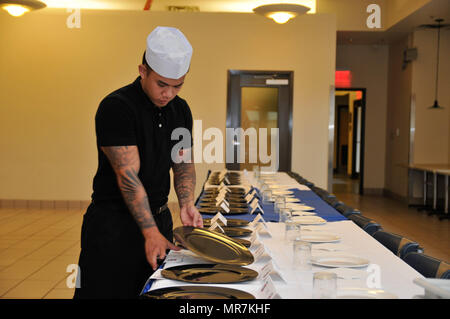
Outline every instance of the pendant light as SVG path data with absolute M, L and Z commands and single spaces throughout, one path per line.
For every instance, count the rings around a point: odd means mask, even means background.
M 299 15 L 307 13 L 311 8 L 301 5 L 297 4 L 279 3 L 280 4 L 272 4 L 264 5 L 254 8 L 253 11 L 258 14 L 265 16 L 268 18 L 273 19 L 276 23 L 281 24 L 288 22 L 290 19 L 295 17 Z
M 7 11 L 10 15 L 17 17 L 21 16 L 29 11 L 41 9 L 46 7 L 46 4 L 40 1 L 36 0 L 0 0 L 0 7 Z
M 439 65 L 440 43 L 440 32 L 443 27 L 447 27 L 450 26 L 449 24 L 440 24 L 445 20 L 444 19 L 440 19 L 435 19 L 436 24 L 431 24 L 421 25 L 420 27 L 428 29 L 436 29 L 438 30 L 437 35 L 437 57 L 436 68 L 435 89 L 435 100 L 433 105 L 428 108 L 430 109 L 443 109 L 443 107 L 439 105 L 438 99 L 438 95 L 439 73 Z

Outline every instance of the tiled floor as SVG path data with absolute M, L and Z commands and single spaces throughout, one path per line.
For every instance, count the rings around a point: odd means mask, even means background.
M 67 272 L 67 267 L 71 264 L 77 264 L 78 262 L 80 232 L 83 212 L 79 210 L 41 210 L 19 209 L 0 209 L 0 298 L 71 298 L 73 294 L 73 289 L 67 287 L 66 280 L 73 272 Z
M 42 210 L 2 208 L 0 212 L 0 299 L 68 299 L 73 297 L 75 280 L 74 266 L 78 263 L 80 248 L 80 235 L 83 216 L 85 210 L 76 210 L 58 209 Z M 174 227 L 181 224 L 177 214 L 179 210 L 176 204 L 168 204 L 174 216 Z
M 56 299 L 71 299 L 75 290 L 69 287 L 74 284 L 73 269 L 67 267 L 78 263 L 80 232 L 84 210 L 72 210 L 56 209 L 52 210 L 8 209 L 2 208 L 0 212 L 0 298 L 7 299 L 39 299 L 43 298 Z M 409 209 L 403 203 L 379 196 L 360 196 L 352 194 L 337 194 L 339 198 L 350 205 L 361 208 L 364 214 L 379 221 L 388 230 L 408 236 L 420 242 L 425 248 L 425 252 L 440 259 L 449 260 L 449 242 L 450 224 L 449 220 L 439 221 L 436 216 L 432 216 Z M 174 221 L 174 228 L 181 224 L 177 214 L 178 209 L 176 204 L 169 204 L 172 214 L 177 217 Z

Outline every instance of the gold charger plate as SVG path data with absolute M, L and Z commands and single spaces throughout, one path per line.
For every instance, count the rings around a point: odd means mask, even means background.
M 235 241 L 239 243 L 248 248 L 251 246 L 251 242 L 248 240 L 240 238 L 231 238 Z
M 237 196 L 241 196 L 245 195 L 245 189 L 238 188 L 234 187 L 235 188 L 229 188 L 229 190 L 228 194 Z M 214 189 L 207 189 L 203 191 L 204 194 L 209 195 L 218 195 L 219 193 L 219 191 Z
M 187 226 L 181 226 L 174 229 L 174 238 L 184 247 L 204 258 L 212 261 L 216 263 L 231 264 L 244 266 L 254 262 L 254 258 L 251 252 L 244 246 L 226 235 L 202 228 Z
M 245 220 L 239 219 L 234 219 L 231 218 L 227 219 L 227 227 L 238 227 L 247 226 L 249 223 L 250 222 Z M 211 226 L 211 218 L 205 218 L 204 220 L 203 218 L 203 223 L 204 227 L 208 227 Z M 219 219 L 218 222 L 220 225 L 224 225 Z
M 258 272 L 251 269 L 240 266 L 221 264 L 192 264 L 188 265 L 176 266 L 164 269 L 163 269 L 161 273 L 164 278 L 186 282 L 202 284 L 222 284 L 242 282 L 253 280 L 258 276 Z
M 229 202 L 229 207 L 230 209 L 235 208 L 248 208 L 248 204 L 246 203 Z M 208 207 L 213 208 L 218 207 L 220 206 L 216 206 L 216 202 L 202 202 L 204 201 L 200 202 L 197 204 L 201 207 Z
M 251 235 L 253 231 L 249 229 L 243 228 L 241 228 L 224 226 L 221 228 L 225 231 L 225 235 L 229 236 L 230 237 L 243 237 Z M 216 232 L 220 232 L 219 228 Z
M 222 287 L 206 286 L 179 286 L 175 287 L 169 287 L 158 289 L 153 290 L 146 293 L 142 295 L 142 298 L 147 299 L 255 299 L 255 297 L 251 294 L 240 290 Z

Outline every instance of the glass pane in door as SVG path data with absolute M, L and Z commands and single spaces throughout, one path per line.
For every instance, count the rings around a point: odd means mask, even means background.
M 240 164 L 240 170 L 246 169 L 251 171 L 255 165 L 264 166 L 270 166 L 271 163 L 262 164 L 259 154 L 259 128 L 267 128 L 267 155 L 271 155 L 271 128 L 278 128 L 278 88 L 266 87 L 242 87 L 241 94 L 241 126 L 244 131 L 250 128 L 254 128 L 258 137 L 256 142 L 249 137 L 245 137 L 245 162 Z

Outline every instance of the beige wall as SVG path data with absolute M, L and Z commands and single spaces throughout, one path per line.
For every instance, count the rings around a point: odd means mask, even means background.
M 387 29 L 393 26 L 428 3 L 429 3 L 433 0 L 389 0 L 385 2 L 386 6 L 386 27 Z
M 411 91 L 412 79 L 412 65 L 408 64 L 404 70 L 402 69 L 403 59 L 403 52 L 406 48 L 411 47 L 411 37 L 407 37 L 391 45 L 389 49 L 389 74 L 387 124 L 386 149 L 386 173 L 385 171 L 386 184 L 385 188 L 389 191 L 402 197 L 407 197 L 407 184 L 408 172 L 406 168 L 409 158 L 410 124 Z
M 450 54 L 450 32 L 442 32 L 441 37 L 439 80 L 439 94 L 438 99 L 440 104 L 445 109 L 428 109 L 434 102 L 435 91 L 436 57 L 437 40 L 436 31 L 420 30 L 403 39 L 397 43 L 391 45 L 389 60 L 389 87 L 387 133 L 386 168 L 386 189 L 395 194 L 403 197 L 407 197 L 407 170 L 403 165 L 408 164 L 410 155 L 412 164 L 443 164 L 450 163 L 450 140 L 449 119 L 450 113 L 449 109 L 450 103 L 450 62 L 447 58 Z M 406 70 L 401 69 L 404 48 L 416 47 L 418 51 L 418 59 L 407 66 Z M 410 150 L 410 123 L 411 99 L 415 100 L 415 129 L 412 150 Z M 398 127 L 400 133 L 399 137 L 395 134 Z
M 226 111 L 227 69 L 265 70 L 294 70 L 293 131 L 293 169 L 323 187 L 327 185 L 329 91 L 334 82 L 336 30 L 336 21 L 333 15 L 322 14 L 299 17 L 285 25 L 277 25 L 267 19 L 251 14 L 119 12 L 82 11 L 81 29 L 68 29 L 65 23 L 69 14 L 62 10 L 47 10 L 26 15 L 20 18 L 12 18 L 4 13 L 0 15 L 0 142 L 2 153 L 0 160 L 0 199 L 83 200 L 90 198 L 92 181 L 97 165 L 94 128 L 94 117 L 99 101 L 109 92 L 133 81 L 137 75 L 137 68 L 144 50 L 146 36 L 156 25 L 170 25 L 181 28 L 193 45 L 194 53 L 190 72 L 180 95 L 188 100 L 195 119 L 203 119 L 203 129 L 214 127 L 225 129 Z M 223 168 L 223 164 L 197 164 L 198 180 L 197 195 L 208 169 Z
M 386 8 L 387 4 L 385 4 L 391 0 L 317 0 L 316 4 L 317 12 L 322 13 L 332 13 L 337 15 L 337 30 L 342 31 L 382 31 L 386 29 L 387 10 Z M 371 13 L 367 11 L 367 7 L 371 4 L 378 4 L 380 7 L 381 29 L 369 29 L 367 26 L 367 19 Z
M 434 104 L 435 96 L 436 55 L 437 41 L 437 34 L 435 30 L 422 30 L 414 32 L 413 45 L 418 48 L 418 57 L 412 66 L 412 94 L 414 94 L 416 102 L 415 125 L 415 135 L 413 157 L 413 163 L 418 164 L 440 164 L 449 162 L 449 127 L 450 91 L 450 58 L 450 32 L 444 30 L 441 34 L 441 41 L 439 79 L 439 94 L 438 99 L 440 104 L 445 109 L 429 109 L 428 107 Z
M 352 87 L 357 88 L 366 88 L 365 138 L 364 163 L 364 188 L 369 189 L 383 189 L 385 181 L 384 176 L 385 169 L 384 164 L 385 160 L 387 96 L 388 46 L 356 45 L 338 45 L 337 50 L 336 70 L 352 70 Z

